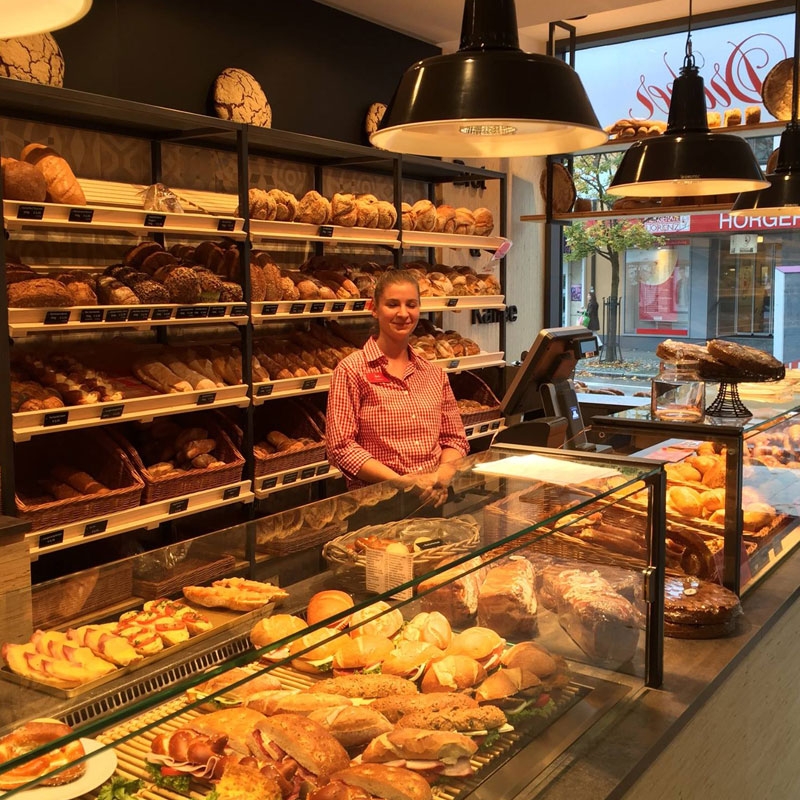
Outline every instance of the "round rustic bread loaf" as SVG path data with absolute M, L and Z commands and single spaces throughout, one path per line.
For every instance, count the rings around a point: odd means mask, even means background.
M 0 76 L 36 83 L 59 87 L 63 86 L 64 72 L 64 59 L 57 43 L 49 32 L 23 37 L 0 40 Z
M 14 159 L 0 159 L 2 166 L 3 188 L 3 196 L 9 200 L 40 202 L 45 202 L 47 189 L 47 182 L 43 173 L 32 164 Z
M 264 92 L 257 80 L 249 72 L 236 68 L 227 68 L 220 73 L 213 85 L 213 101 L 215 113 L 219 118 L 270 128 L 272 123 L 272 110 Z

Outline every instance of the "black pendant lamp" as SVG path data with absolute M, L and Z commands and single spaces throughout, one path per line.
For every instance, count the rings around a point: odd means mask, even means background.
M 633 144 L 626 152 L 608 190 L 610 194 L 639 197 L 688 196 L 731 194 L 765 188 L 768 184 L 748 143 L 737 135 L 710 132 L 708 128 L 703 78 L 699 75 L 692 52 L 691 33 L 692 5 L 689 1 L 689 28 L 684 62 L 679 75 L 674 81 L 666 133 Z
M 775 172 L 767 175 L 769 186 L 761 191 L 743 193 L 739 195 L 731 212 L 731 216 L 757 216 L 791 214 L 796 214 L 800 205 L 800 125 L 798 125 L 798 76 L 800 57 L 800 23 L 797 16 L 800 11 L 800 0 L 796 0 L 795 7 L 794 59 L 793 68 L 791 119 L 781 136 Z
M 563 60 L 545 55 L 524 53 L 519 44 L 514 0 L 465 0 L 460 46 L 456 53 L 428 58 L 414 64 L 405 72 L 377 131 L 370 138 L 375 146 L 396 152 L 449 157 L 497 157 L 543 155 L 569 152 L 602 144 L 609 137 L 601 127 L 577 73 Z

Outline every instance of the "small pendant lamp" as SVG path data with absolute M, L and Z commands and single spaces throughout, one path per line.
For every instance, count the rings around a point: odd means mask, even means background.
M 0 39 L 21 37 L 60 29 L 76 22 L 88 13 L 93 0 L 0 0 Z
M 708 128 L 703 80 L 696 66 L 692 50 L 691 34 L 692 4 L 689 0 L 689 27 L 684 62 L 679 75 L 674 81 L 666 133 L 633 144 L 626 152 L 608 190 L 610 194 L 639 197 L 690 196 L 729 194 L 766 188 L 768 184 L 748 143 L 734 134 L 711 133 Z
M 800 0 L 795 1 L 794 61 L 793 66 L 791 120 L 782 133 L 775 172 L 767 175 L 769 186 L 761 191 L 740 193 L 731 212 L 731 216 L 757 216 L 789 214 L 796 214 L 800 205 L 800 125 L 798 125 L 798 76 L 800 57 L 800 24 L 798 20 L 800 9 Z
M 377 131 L 370 138 L 375 146 L 396 152 L 445 157 L 499 157 L 556 154 L 596 146 L 609 138 L 599 123 L 577 73 L 563 60 L 545 55 L 525 53 L 520 49 L 514 0 L 465 0 L 460 46 L 456 53 L 427 58 L 414 64 L 405 72 Z

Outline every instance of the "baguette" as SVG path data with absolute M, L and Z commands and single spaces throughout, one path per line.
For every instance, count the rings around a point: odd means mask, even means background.
M 182 379 L 164 364 L 155 360 L 143 359 L 134 363 L 133 372 L 142 382 L 164 394 L 189 392 L 193 391 L 191 384 Z
M 56 465 L 50 472 L 57 480 L 70 486 L 74 489 L 83 494 L 94 494 L 99 492 L 106 491 L 106 487 L 101 483 L 96 480 L 89 474 L 85 472 L 73 469 L 65 465 Z
M 210 380 L 200 373 L 197 372 L 178 359 L 170 357 L 163 363 L 179 377 L 189 382 L 194 390 L 206 390 L 218 388 L 215 381 Z

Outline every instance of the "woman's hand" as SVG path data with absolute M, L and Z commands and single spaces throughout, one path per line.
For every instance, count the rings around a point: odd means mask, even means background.
M 445 471 L 441 476 L 439 469 L 435 472 L 409 475 L 406 479 L 413 479 L 413 489 L 418 492 L 421 506 L 429 505 L 436 508 L 441 506 L 446 502 L 448 495 L 448 488 L 452 475 L 452 471 Z

